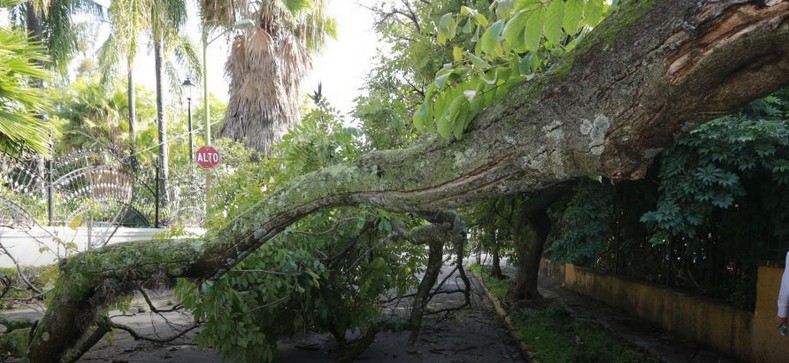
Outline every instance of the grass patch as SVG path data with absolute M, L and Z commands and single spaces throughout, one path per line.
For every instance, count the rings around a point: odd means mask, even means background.
M 618 363 L 637 362 L 660 363 L 660 359 L 644 353 L 636 351 L 616 338 L 596 323 L 577 320 L 558 304 L 554 302 L 541 309 L 526 308 L 519 311 L 515 314 L 514 321 L 521 337 L 532 349 L 532 359 L 544 362 L 605 362 Z
M 502 300 L 506 295 L 509 288 L 512 284 L 512 280 L 508 278 L 500 279 L 493 277 L 490 273 L 490 266 L 482 266 L 478 264 L 471 264 L 468 269 L 477 274 L 485 285 L 491 292 L 492 295 L 497 299 Z
M 590 321 L 577 320 L 555 301 L 539 308 L 528 307 L 509 312 L 512 316 L 521 339 L 529 345 L 532 359 L 546 363 L 631 363 L 658 363 L 662 361 L 651 355 L 637 351 L 611 334 L 598 324 Z M 512 282 L 510 279 L 499 280 L 490 276 L 488 268 L 477 265 L 472 265 L 468 268 L 477 275 L 497 299 L 503 298 Z

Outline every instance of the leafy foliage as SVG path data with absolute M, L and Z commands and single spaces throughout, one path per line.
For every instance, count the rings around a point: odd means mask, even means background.
M 607 2 L 600 0 L 522 0 L 518 1 L 494 1 L 486 11 L 463 6 L 458 13 L 448 13 L 441 16 L 436 27 L 437 41 L 441 46 L 463 34 L 463 39 L 454 47 L 452 63 L 447 63 L 436 74 L 434 80 L 427 88 L 424 102 L 413 115 L 414 126 L 419 130 L 434 130 L 445 139 L 459 139 L 477 114 L 507 93 L 517 84 L 549 68 L 553 60 L 575 47 L 583 34 L 600 22 L 609 8 Z
M 641 219 L 657 230 L 651 241 L 655 244 L 663 243 L 669 236 L 682 235 L 692 238 L 696 237 L 699 226 L 708 222 L 713 212 L 719 209 L 739 208 L 747 194 L 750 181 L 759 180 L 757 189 L 785 189 L 789 181 L 789 128 L 782 119 L 756 119 L 742 115 L 722 118 L 706 123 L 679 140 L 676 146 L 667 152 L 661 162 L 661 196 L 656 209 L 645 214 Z M 773 233 L 778 237 L 785 237 L 788 231 L 783 223 L 778 223 Z M 769 199 L 782 198 L 779 193 Z M 783 216 L 781 210 L 774 210 L 777 214 Z M 772 112 L 768 106 L 765 111 Z
M 570 261 L 672 287 L 696 292 L 705 296 L 719 298 L 739 307 L 751 308 L 754 304 L 756 265 L 770 261 L 779 262 L 784 255 L 789 228 L 789 214 L 784 206 L 789 202 L 787 171 L 789 152 L 789 128 L 786 118 L 789 107 L 787 89 L 747 105 L 737 114 L 708 122 L 678 139 L 676 145 L 659 155 L 658 162 L 643 181 L 622 183 L 589 194 L 583 186 L 563 211 L 557 210 L 562 221 L 559 235 L 548 252 L 554 258 Z
M 67 151 L 98 147 L 107 148 L 118 147 L 120 151 L 127 142 L 124 128 L 127 124 L 121 121 L 122 117 L 121 112 L 125 107 L 125 94 L 120 92 L 109 94 L 105 91 L 104 86 L 97 82 L 79 78 L 69 86 L 68 90 L 57 97 L 56 102 L 60 111 L 56 116 L 64 121 L 60 131 L 63 139 L 58 144 L 58 148 L 63 148 Z
M 276 355 L 276 340 L 279 336 L 303 334 L 307 330 L 330 332 L 344 345 L 346 330 L 357 329 L 363 331 L 381 317 L 381 295 L 391 291 L 402 293 L 417 282 L 414 275 L 424 263 L 424 250 L 404 242 L 393 242 L 386 239 L 392 229 L 392 223 L 409 224 L 403 217 L 373 209 L 342 209 L 324 211 L 304 218 L 258 250 L 217 281 L 200 285 L 181 283 L 178 294 L 198 318 L 207 322 L 198 339 L 201 345 L 217 347 L 225 358 L 239 362 L 271 361 Z M 231 218 L 270 191 L 303 173 L 353 158 L 361 151 L 358 130 L 342 127 L 337 111 L 323 103 L 309 112 L 301 124 L 276 144 L 272 158 L 266 160 L 263 172 L 255 172 L 249 164 L 239 163 L 233 174 L 224 178 L 221 184 L 231 186 L 221 198 L 228 201 L 229 208 L 220 212 Z
M 589 264 L 597 258 L 602 247 L 608 237 L 610 216 L 612 208 L 612 187 L 607 184 L 588 181 L 583 181 L 578 184 L 578 189 L 567 204 L 559 219 L 560 237 L 553 241 L 548 251 L 557 261 L 568 261 L 578 264 Z
M 36 65 L 35 61 L 43 61 L 47 59 L 43 54 L 43 47 L 29 43 L 24 32 L 12 30 L 7 28 L 0 28 L 0 150 L 7 153 L 16 154 L 20 152 L 22 148 L 29 148 L 40 154 L 48 154 L 47 139 L 48 135 L 44 120 L 36 116 L 44 113 L 48 105 L 44 90 L 31 86 L 33 82 L 42 82 L 49 79 L 50 75 L 47 71 Z
M 416 132 L 407 121 L 415 108 L 423 97 L 421 93 L 422 86 L 415 86 L 414 75 L 398 60 L 382 55 L 379 59 L 380 64 L 374 68 L 366 84 L 367 94 L 357 98 L 355 108 L 353 112 L 354 117 L 360 120 L 361 126 L 370 148 L 377 149 L 389 149 L 403 146 L 415 139 Z

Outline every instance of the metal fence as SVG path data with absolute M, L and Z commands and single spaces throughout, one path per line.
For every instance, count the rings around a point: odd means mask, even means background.
M 156 184 L 157 178 L 146 170 L 140 170 L 129 158 L 107 150 L 82 150 L 48 160 L 36 155 L 17 158 L 0 155 L 0 227 L 24 231 L 36 226 L 67 227 L 75 230 L 81 228 L 87 228 L 87 248 L 102 246 L 108 243 L 119 227 L 155 227 L 178 224 L 188 227 L 197 227 L 202 225 L 204 218 L 204 175 L 190 166 L 172 170 L 169 182 L 167 205 L 161 206 Z

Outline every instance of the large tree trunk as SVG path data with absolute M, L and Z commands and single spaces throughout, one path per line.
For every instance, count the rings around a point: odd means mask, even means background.
M 34 333 L 28 354 L 32 362 L 57 362 L 95 323 L 98 308 L 130 289 L 132 280 L 178 277 L 205 279 L 218 277 L 297 219 L 319 209 L 338 206 L 369 205 L 395 211 L 440 210 L 514 193 L 538 190 L 575 177 L 604 175 L 614 180 L 641 177 L 655 154 L 672 143 L 674 137 L 697 123 L 726 112 L 789 83 L 789 1 L 762 3 L 663 1 L 630 2 L 591 33 L 551 71 L 514 89 L 505 99 L 483 112 L 463 140 L 449 143 L 434 138 L 404 150 L 374 152 L 348 164 L 329 167 L 297 178 L 259 203 L 256 207 L 221 231 L 210 232 L 201 240 L 131 242 L 82 253 L 62 263 L 61 275 L 49 299 L 49 309 Z
M 494 228 L 492 228 L 486 232 L 485 237 L 486 244 L 487 244 L 491 254 L 492 259 L 490 273 L 492 277 L 499 279 L 503 279 L 504 277 L 501 267 L 500 254 L 501 246 L 500 242 L 498 238 L 498 231 Z
M 561 195 L 570 190 L 561 185 L 556 187 L 531 194 L 520 206 L 513 224 L 513 242 L 519 255 L 518 268 L 515 281 L 507 293 L 507 298 L 511 300 L 538 300 L 542 297 L 538 290 L 539 267 L 550 230 L 551 224 L 548 209 Z M 533 236 L 528 244 L 528 238 L 527 227 L 531 228 Z
M 525 215 L 529 225 L 534 233 L 531 244 L 522 250 L 519 259 L 518 270 L 515 283 L 510 288 L 508 292 L 508 299 L 517 300 L 540 300 L 542 297 L 538 290 L 538 280 L 540 263 L 545 243 L 546 243 L 551 223 L 546 209 L 541 209 Z M 525 246 L 526 241 L 522 241 Z

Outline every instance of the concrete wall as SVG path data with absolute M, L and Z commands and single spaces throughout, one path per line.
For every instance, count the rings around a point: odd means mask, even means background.
M 66 227 L 43 227 L 37 226 L 27 230 L 23 230 L 0 227 L 0 242 L 15 260 L 11 260 L 5 253 L 0 254 L 0 267 L 15 267 L 14 261 L 24 266 L 38 266 L 52 264 L 60 258 L 67 257 L 68 253 L 63 247 L 64 243 L 74 242 L 79 252 L 87 249 L 88 229 L 84 227 L 73 229 Z M 120 243 L 139 240 L 151 240 L 155 234 L 164 231 L 164 229 L 146 228 L 131 228 L 121 227 L 113 230 L 96 228 L 92 231 L 93 235 L 100 235 L 106 238 L 105 231 L 114 232 L 108 243 Z M 204 229 L 192 228 L 186 228 L 187 232 L 198 236 L 204 233 Z
M 753 313 L 733 308 L 716 302 L 649 284 L 570 265 L 563 265 L 544 260 L 541 269 L 542 275 L 562 284 L 569 289 L 622 309 L 657 325 L 678 336 L 701 344 L 742 361 L 763 363 L 774 362 L 789 362 L 789 337 L 780 336 L 774 323 L 778 290 L 783 269 L 774 267 L 759 267 L 756 308 Z
M 778 334 L 775 320 L 777 309 L 777 302 L 783 268 L 766 266 L 760 266 L 758 270 L 757 297 L 752 326 L 752 362 L 789 362 L 789 336 L 784 337 Z

